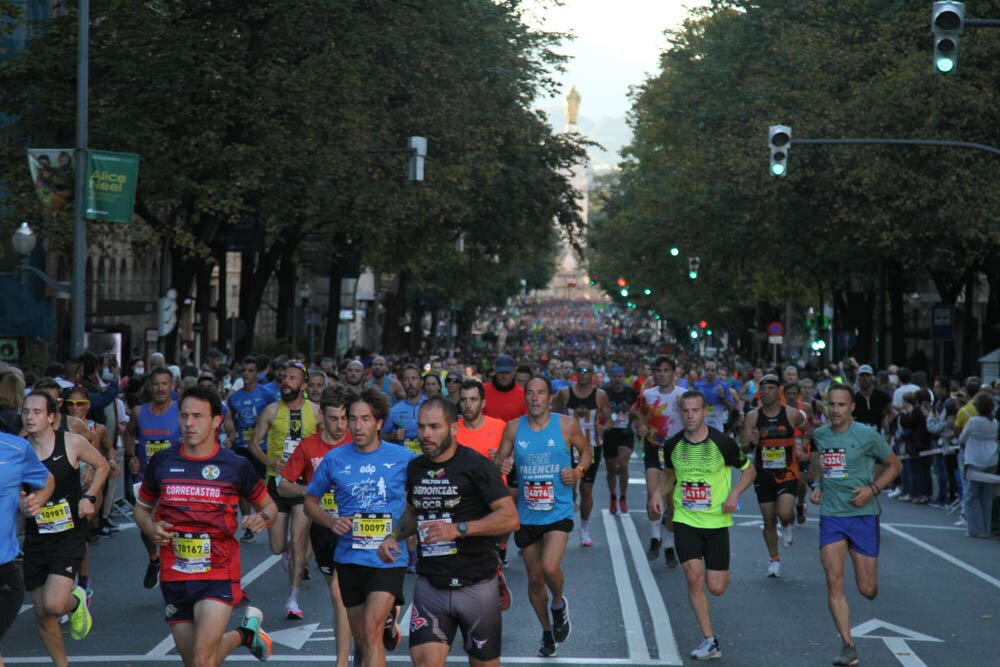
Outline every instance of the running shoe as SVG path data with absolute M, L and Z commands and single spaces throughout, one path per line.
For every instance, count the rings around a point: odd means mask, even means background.
M 557 643 L 564 643 L 570 635 L 571 631 L 571 625 L 569 613 L 569 605 L 568 600 L 564 594 L 563 599 L 563 605 L 561 609 L 550 609 L 553 620 L 553 634 L 554 638 Z
M 150 560 L 145 573 L 143 583 L 144 588 L 151 589 L 157 585 L 158 581 L 160 566 L 159 558 L 155 560 Z
M 244 643 L 249 649 L 252 655 L 261 661 L 267 661 L 271 655 L 272 645 L 271 637 L 261 628 L 263 617 L 262 611 L 255 607 L 249 606 L 246 610 L 243 620 L 238 629 L 244 639 Z
M 287 602 L 285 606 L 286 606 L 286 616 L 287 620 L 302 620 L 304 616 L 302 611 L 299 607 L 297 603 Z
M 243 534 L 239 540 L 244 543 L 248 543 L 254 541 L 255 535 L 250 529 L 245 529 Z
M 722 655 L 717 638 L 705 638 L 699 646 L 692 651 L 690 655 L 693 660 L 706 660 L 710 659 L 721 658 Z
M 844 644 L 840 653 L 833 661 L 833 664 L 839 666 L 853 666 L 859 663 L 858 653 L 856 647 Z
M 589 530 L 585 529 L 581 529 L 580 540 L 580 545 L 583 547 L 589 547 L 593 546 L 593 542 L 589 533 Z
M 612 496 L 610 500 L 609 511 L 610 515 L 617 515 L 618 511 L 618 501 L 616 497 Z
M 659 556 L 659 551 L 661 544 L 661 540 L 656 538 L 651 538 L 650 542 L 650 546 L 647 555 L 647 560 L 651 562 L 656 561 Z
M 512 595 L 502 570 L 498 569 L 497 573 L 498 579 L 499 593 L 500 607 L 501 611 L 506 611 L 512 606 Z
M 807 509 L 804 504 L 799 504 L 795 506 L 797 515 L 796 519 L 798 524 L 802 524 L 806 522 Z
M 394 651 L 399 645 L 401 641 L 401 636 L 400 629 L 397 622 L 397 618 L 399 609 L 397 606 L 393 606 L 385 622 L 383 633 L 383 644 L 386 651 Z
M 770 560 L 767 570 L 767 577 L 776 578 L 780 576 L 780 560 Z
M 667 547 L 664 551 L 664 556 L 667 568 L 676 568 L 678 564 L 674 547 Z
M 627 514 L 629 510 L 625 496 L 619 499 L 619 506 L 621 514 Z
M 787 526 L 783 526 L 781 530 L 782 534 L 782 543 L 785 548 L 791 547 L 793 543 L 793 538 L 792 523 Z
M 72 639 L 77 640 L 82 639 L 88 635 L 92 626 L 92 619 L 89 608 L 86 591 L 77 585 L 72 592 L 72 596 L 76 598 L 78 602 L 77 607 L 70 614 L 70 635 Z
M 541 657 L 554 657 L 557 653 L 557 645 L 552 631 L 543 631 L 542 644 L 537 654 Z

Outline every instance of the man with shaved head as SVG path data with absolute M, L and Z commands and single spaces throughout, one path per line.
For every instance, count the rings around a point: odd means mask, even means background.
M 366 384 L 367 387 L 375 388 L 388 396 L 393 405 L 407 396 L 401 383 L 389 374 L 389 366 L 384 356 L 375 356 L 372 360 L 371 368 L 372 372 L 372 377 Z

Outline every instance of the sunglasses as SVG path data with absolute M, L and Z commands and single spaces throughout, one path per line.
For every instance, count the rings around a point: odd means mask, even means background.
M 577 372 L 582 373 L 587 373 L 591 372 L 592 369 L 588 367 L 581 367 L 577 369 Z
M 461 384 L 461 380 L 458 378 L 449 378 L 445 380 L 446 383 L 451 384 Z
M 69 399 L 64 402 L 70 406 L 83 405 L 89 405 L 91 401 L 84 399 Z

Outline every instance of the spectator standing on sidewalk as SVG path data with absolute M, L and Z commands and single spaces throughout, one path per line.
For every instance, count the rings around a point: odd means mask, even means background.
M 996 473 L 998 459 L 998 450 L 997 441 L 998 429 L 996 420 L 993 415 L 995 404 L 993 397 L 983 391 L 974 396 L 973 403 L 977 415 L 970 418 L 958 439 L 965 447 L 963 478 L 967 491 L 965 495 L 965 516 L 969 537 L 990 537 L 992 508 L 995 492 L 995 484 L 970 480 L 968 474 L 973 471 Z

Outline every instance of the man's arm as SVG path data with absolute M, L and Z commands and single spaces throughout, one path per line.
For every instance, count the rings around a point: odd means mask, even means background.
M 733 514 L 737 509 L 739 496 L 753 483 L 756 477 L 756 469 L 754 465 L 748 461 L 745 468 L 742 470 L 741 475 L 736 484 L 731 491 L 729 496 L 723 504 L 723 512 Z
M 390 394 L 398 400 L 404 400 L 406 397 L 405 391 L 400 382 L 394 379 L 390 378 Z
M 277 403 L 272 403 L 267 406 L 258 418 L 251 441 L 247 445 L 252 456 L 268 467 L 277 470 L 277 465 L 267 455 L 262 449 L 260 444 L 266 436 L 271 424 L 276 416 L 277 408 Z M 269 446 L 282 446 L 277 443 L 269 443 Z
M 86 439 L 75 434 L 67 434 L 65 439 L 67 452 L 70 458 L 70 463 L 82 461 L 93 469 L 93 480 L 88 489 L 94 492 L 90 495 L 100 496 L 104 485 L 108 477 L 110 467 L 106 458 Z M 80 499 L 78 513 L 81 518 L 90 517 L 95 511 L 97 502 L 92 502 L 84 497 Z
M 405 542 L 407 538 L 417 532 L 417 521 L 415 509 L 411 504 L 407 503 L 403 514 L 393 530 L 382 541 L 377 550 L 377 555 L 383 562 L 390 563 L 397 562 L 404 551 L 399 545 L 400 542 Z
M 21 509 L 26 517 L 32 517 L 36 516 L 41 512 L 41 508 L 48 502 L 55 490 L 55 480 L 52 474 L 48 473 L 44 486 L 36 489 L 30 494 L 22 490 L 20 493 L 20 501 Z
M 561 479 L 565 484 L 570 485 L 584 476 L 584 471 L 592 464 L 593 454 L 591 446 L 584 436 L 579 422 L 575 419 L 561 415 L 556 415 L 560 420 L 560 425 L 564 438 L 568 443 L 569 447 L 576 450 L 578 455 L 577 468 L 563 468 L 560 472 Z
M 609 397 L 605 391 L 601 389 L 597 389 L 596 401 L 597 407 L 597 414 L 600 422 L 604 424 L 605 429 L 611 425 L 611 410 Z M 599 429 L 595 423 L 594 434 L 595 432 L 595 439 L 599 441 L 603 440 L 603 429 Z
M 752 410 L 746 415 L 741 432 L 740 444 L 745 452 L 756 446 L 759 441 L 759 433 L 756 428 L 757 418 L 757 410 Z
M 137 407 L 130 410 L 130 419 L 127 424 L 122 440 L 124 445 L 124 458 L 125 464 L 132 474 L 138 474 L 139 469 L 137 460 L 132 465 L 132 461 L 136 456 L 135 449 L 138 432 L 138 418 L 141 408 Z
M 563 413 L 568 402 L 569 391 L 569 387 L 565 387 L 558 391 L 553 402 L 552 411 L 559 413 Z
M 513 455 L 513 449 L 519 420 L 513 420 L 505 426 L 502 438 L 494 462 L 499 466 Z

